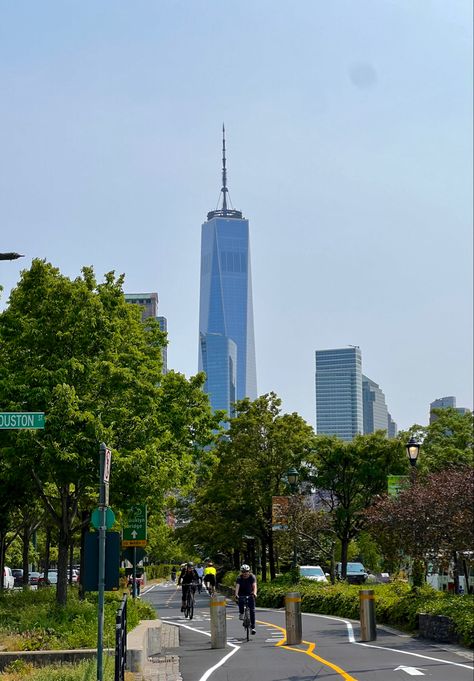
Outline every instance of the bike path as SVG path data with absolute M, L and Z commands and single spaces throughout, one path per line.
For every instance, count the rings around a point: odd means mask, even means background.
M 378 640 L 371 643 L 359 643 L 359 623 L 334 617 L 303 614 L 303 643 L 297 646 L 285 646 L 285 611 L 257 608 L 257 633 L 248 643 L 245 639 L 242 624 L 239 620 L 237 607 L 230 601 L 227 610 L 227 632 L 228 646 L 223 650 L 211 650 L 210 645 L 210 628 L 209 595 L 196 593 L 195 617 L 190 623 L 180 612 L 180 590 L 170 586 L 157 586 L 145 596 L 157 608 L 158 616 L 169 623 L 180 627 L 180 671 L 184 681 L 251 681 L 313 681 L 317 679 L 353 681 L 396 681 L 418 676 L 435 681 L 473 681 L 473 666 L 468 660 L 447 649 L 378 627 Z

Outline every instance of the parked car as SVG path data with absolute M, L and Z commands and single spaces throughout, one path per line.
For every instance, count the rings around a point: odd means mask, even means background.
M 362 584 L 366 582 L 368 577 L 368 574 L 364 567 L 362 563 L 358 562 L 348 562 L 346 570 L 346 580 L 351 584 Z M 339 579 L 342 579 L 342 563 L 336 563 L 336 574 Z
M 3 575 L 3 583 L 4 589 L 13 589 L 14 587 L 14 582 L 15 580 L 10 567 L 4 566 Z
M 49 570 L 47 574 L 47 579 L 44 574 L 45 573 L 41 573 L 38 579 L 38 587 L 53 585 L 57 584 L 58 579 L 58 575 L 57 570 Z
M 23 585 L 23 569 L 14 569 L 16 568 L 12 569 L 12 574 L 14 578 L 14 587 L 22 587 Z
M 37 587 L 38 585 L 38 581 L 40 576 L 40 572 L 33 571 L 29 573 L 29 582 L 30 586 Z
M 327 579 L 325 573 L 319 565 L 314 566 L 308 565 L 304 565 L 299 567 L 299 571 L 300 577 L 319 582 L 323 582 L 327 583 Z

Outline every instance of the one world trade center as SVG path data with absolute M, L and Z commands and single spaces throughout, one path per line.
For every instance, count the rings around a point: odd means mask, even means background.
M 236 401 L 247 397 L 253 400 L 257 397 L 255 352 L 249 235 L 249 223 L 238 210 L 229 207 L 230 201 L 227 185 L 225 131 L 223 126 L 222 186 L 217 208 L 207 214 L 207 221 L 202 225 L 201 242 L 200 306 L 199 325 L 199 370 L 206 373 L 206 383 L 204 389 L 208 394 L 213 410 L 224 409 L 232 416 L 232 404 Z

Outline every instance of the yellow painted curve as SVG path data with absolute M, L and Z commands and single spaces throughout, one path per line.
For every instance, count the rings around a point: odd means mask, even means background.
M 314 642 L 301 641 L 309 647 L 305 650 L 286 645 L 285 646 L 286 636 L 286 629 L 272 623 L 258 620 L 258 623 L 279 629 L 284 634 L 285 638 L 276 643 L 276 647 L 281 647 L 296 652 L 305 654 L 309 656 L 332 669 L 342 677 L 346 681 L 358 681 L 357 679 L 346 672 L 337 665 L 317 655 L 313 652 L 316 646 Z

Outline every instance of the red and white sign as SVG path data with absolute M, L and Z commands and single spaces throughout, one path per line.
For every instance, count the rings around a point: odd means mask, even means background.
M 104 467 L 103 482 L 109 482 L 110 475 L 111 461 L 111 450 L 107 448 L 106 448 L 105 452 Z

